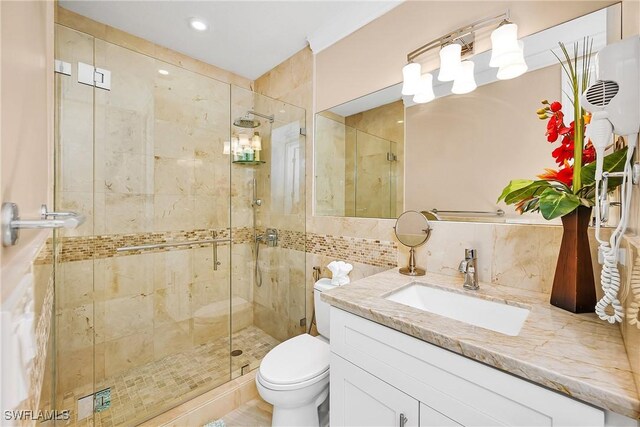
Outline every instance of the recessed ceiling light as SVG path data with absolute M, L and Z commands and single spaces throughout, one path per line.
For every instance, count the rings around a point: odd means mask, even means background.
M 198 31 L 203 31 L 207 30 L 208 26 L 205 22 L 199 19 L 195 18 L 191 18 L 189 21 L 190 26 L 194 29 Z
M 163 69 L 159 69 L 158 72 L 159 74 L 164 75 L 169 75 L 169 72 L 168 71 Z
M 404 123 L 404 120 L 398 120 L 397 123 L 400 124 Z
M 278 111 L 281 113 L 283 113 L 287 112 L 283 109 Z

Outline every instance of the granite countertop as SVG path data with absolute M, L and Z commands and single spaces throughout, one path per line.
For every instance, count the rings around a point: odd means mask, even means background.
M 573 314 L 549 305 L 547 294 L 481 282 L 479 291 L 464 291 L 462 278 L 429 273 L 420 277 L 411 277 L 400 274 L 396 268 L 371 276 L 323 293 L 322 299 L 334 306 L 425 341 L 592 404 L 632 418 L 640 419 L 640 400 L 619 327 L 599 320 L 595 314 Z M 518 336 L 509 336 L 437 315 L 384 299 L 389 293 L 413 282 L 427 283 L 477 297 L 510 302 L 530 308 L 530 313 Z

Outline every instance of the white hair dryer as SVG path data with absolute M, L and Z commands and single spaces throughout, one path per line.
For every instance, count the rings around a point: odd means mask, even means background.
M 586 130 L 586 135 L 592 142 L 596 152 L 596 193 L 595 198 L 596 238 L 600 245 L 599 249 L 605 258 L 600 281 L 605 295 L 596 305 L 596 314 L 603 320 L 613 323 L 622 321 L 624 312 L 618 297 L 620 285 L 620 275 L 618 271 L 618 256 L 620 244 L 628 223 L 633 180 L 632 158 L 636 147 L 640 128 L 640 36 L 634 36 L 605 47 L 596 56 L 596 73 L 597 81 L 589 87 L 581 97 L 581 102 L 585 109 L 592 113 L 591 121 Z M 622 177 L 621 192 L 621 218 L 609 241 L 605 241 L 600 238 L 601 221 L 608 211 L 607 192 L 607 181 L 609 177 Z M 605 149 L 611 141 L 614 133 L 625 136 L 628 144 L 627 159 L 623 173 L 603 173 L 603 161 Z

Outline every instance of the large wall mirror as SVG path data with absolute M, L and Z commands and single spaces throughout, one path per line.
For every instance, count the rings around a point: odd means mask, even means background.
M 545 139 L 546 123 L 535 115 L 542 99 L 559 100 L 565 105 L 571 104 L 564 92 L 568 83 L 552 50 L 557 53 L 559 40 L 569 45 L 587 36 L 593 38 L 593 54 L 621 37 L 621 5 L 616 4 L 522 39 L 528 72 L 512 80 L 496 80 L 496 68 L 489 68 L 490 51 L 473 55 L 477 90 L 464 95 L 451 95 L 451 82 L 434 81 L 435 100 L 425 104 L 414 104 L 410 97 L 402 97 L 400 83 L 317 114 L 315 128 L 315 215 L 381 218 L 395 218 L 404 210 L 437 211 L 438 220 L 528 223 L 547 223 L 540 214 L 519 215 L 512 206 L 496 202 L 503 188 L 513 178 L 533 179 L 547 168 L 557 168 L 551 153 L 553 148 Z

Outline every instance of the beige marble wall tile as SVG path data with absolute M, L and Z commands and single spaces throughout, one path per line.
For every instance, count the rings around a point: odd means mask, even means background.
M 153 295 L 139 295 L 112 299 L 95 303 L 95 338 L 97 343 L 112 341 L 132 334 L 137 332 L 142 333 L 149 333 L 153 330 L 154 316 L 154 300 Z
M 192 282 L 193 275 L 192 262 L 193 252 L 189 250 L 187 251 L 171 251 L 155 254 L 153 256 L 155 290 L 162 289 L 172 285 L 185 286 Z
M 56 267 L 56 279 L 58 283 L 64 283 L 64 286 L 58 286 L 56 290 L 56 305 L 59 310 L 68 309 L 81 306 L 92 303 L 94 297 L 93 278 L 94 264 L 93 260 L 59 263 Z
M 156 290 L 153 295 L 153 315 L 152 320 L 155 328 L 162 326 L 170 328 L 179 323 L 188 322 L 192 317 L 192 291 L 191 286 L 173 284 L 164 288 Z
M 65 337 L 57 342 L 62 346 L 65 351 L 77 350 L 93 346 L 94 340 L 94 320 L 93 304 L 85 304 L 76 307 L 56 310 L 56 332 L 59 337 Z
M 56 386 L 57 390 L 78 390 L 82 393 L 89 394 L 93 392 L 94 368 L 94 347 L 86 347 L 76 350 L 68 350 L 64 349 L 64 344 L 57 340 L 56 363 L 57 370 L 56 379 Z
M 562 234 L 562 226 L 501 225 L 492 226 L 494 233 L 493 240 L 494 250 L 491 265 L 491 281 L 498 284 L 549 293 L 552 287 Z
M 315 157 L 315 178 L 316 212 L 320 215 L 329 215 L 340 216 L 345 214 L 347 196 L 346 192 L 348 176 L 347 163 L 347 131 L 344 124 L 319 115 L 316 119 L 316 128 L 315 135 L 322 143 L 317 146 Z M 349 196 L 355 191 L 352 187 Z
M 104 205 L 102 218 L 104 218 L 104 230 L 105 234 L 112 234 L 151 231 L 153 230 L 154 220 L 154 204 L 155 198 L 151 195 L 128 194 L 106 193 L 104 196 Z M 163 209 L 171 210 L 171 207 L 166 205 L 166 201 L 162 200 L 163 203 L 159 203 L 161 209 L 159 215 L 161 219 L 163 214 L 169 216 L 169 212 L 165 213 Z M 98 204 L 99 199 L 96 192 L 96 218 L 98 217 L 98 213 L 101 208 Z

